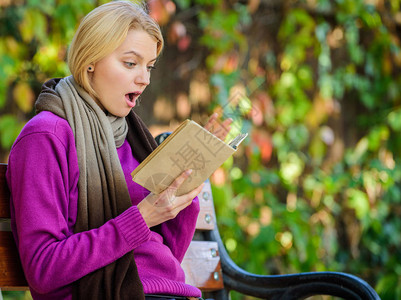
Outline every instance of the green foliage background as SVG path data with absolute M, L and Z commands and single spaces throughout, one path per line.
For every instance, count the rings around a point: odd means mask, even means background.
M 401 204 L 400 181 L 401 81 L 400 72 L 401 60 L 400 41 L 401 23 L 400 0 L 307 0 L 303 1 L 255 0 L 244 1 L 198 0 L 155 0 L 149 3 L 153 15 L 162 26 L 167 44 L 153 79 L 152 87 L 141 107 L 144 118 L 154 131 L 173 126 L 186 117 L 201 121 L 214 110 L 234 119 L 233 132 L 246 131 L 251 134 L 236 155 L 211 177 L 220 231 L 226 246 L 234 261 L 248 271 L 263 274 L 280 274 L 309 271 L 343 271 L 357 275 L 369 282 L 384 299 L 401 299 Z M 13 1 L 0 0 L 0 137 L 2 161 L 6 161 L 8 151 L 23 125 L 34 114 L 33 102 L 46 78 L 69 75 L 65 57 L 68 45 L 81 18 L 95 6 L 108 1 L 25 0 Z M 233 293 L 235 299 L 242 297 Z

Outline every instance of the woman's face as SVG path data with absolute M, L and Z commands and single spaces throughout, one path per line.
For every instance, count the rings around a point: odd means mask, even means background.
M 102 109 L 118 117 L 125 117 L 135 105 L 136 101 L 150 82 L 150 74 L 157 57 L 157 43 L 155 39 L 143 30 L 130 30 L 124 42 L 113 52 L 95 64 L 92 72 L 89 71 L 92 86 L 99 98 L 97 102 Z

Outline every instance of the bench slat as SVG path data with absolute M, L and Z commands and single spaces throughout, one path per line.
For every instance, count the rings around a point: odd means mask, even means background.
M 27 285 L 28 285 L 23 272 L 18 253 L 13 237 L 12 232 L 8 231 L 0 231 L 0 286 L 4 291 L 8 288 L 14 290 L 18 287 L 27 289 Z
M 10 202 L 9 204 L 10 199 L 10 195 L 5 176 L 5 174 L 7 166 L 6 164 L 0 164 L 0 218 L 10 218 Z
M 201 230 L 213 230 L 215 225 L 215 217 L 211 187 L 210 182 L 206 180 L 206 183 L 202 190 L 198 195 L 200 208 L 200 212 L 198 216 L 196 225 L 196 229 Z
M 210 291 L 224 288 L 221 268 L 220 259 L 217 242 L 201 241 L 192 241 L 181 264 L 186 276 L 186 283 L 197 287 L 203 291 Z
M 7 164 L 0 163 L 0 286 L 2 290 L 28 290 L 28 285 L 23 272 L 18 252 L 11 230 L 10 223 L 10 195 L 5 176 Z

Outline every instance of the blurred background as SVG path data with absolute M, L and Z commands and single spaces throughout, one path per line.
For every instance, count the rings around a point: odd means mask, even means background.
M 234 262 L 248 271 L 263 274 L 280 274 L 311 271 L 342 271 L 358 275 L 372 285 L 383 299 L 401 299 L 401 138 L 401 53 L 400 44 L 401 22 L 401 0 L 173 0 L 152 0 L 147 2 L 151 13 L 163 30 L 166 46 L 152 75 L 152 81 L 136 110 L 154 134 L 173 129 L 187 117 L 204 124 L 212 111 L 234 119 L 232 134 L 248 131 L 249 135 L 234 156 L 211 176 L 220 234 Z M 49 78 L 70 75 L 65 61 L 67 49 L 81 18 L 95 7 L 108 1 L 82 0 L 0 0 L 0 162 L 6 162 L 9 150 L 22 127 L 35 114 L 33 106 L 42 84 Z M 4 299 L 29 299 L 29 294 L 4 292 Z M 245 299 L 240 295 L 232 293 L 233 299 Z

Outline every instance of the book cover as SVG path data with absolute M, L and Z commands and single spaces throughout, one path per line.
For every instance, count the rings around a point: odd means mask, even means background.
M 134 181 L 154 193 L 158 194 L 165 190 L 182 172 L 188 169 L 194 170 L 191 175 L 179 188 L 176 195 L 179 196 L 185 194 L 199 186 L 203 182 L 235 152 L 237 147 L 248 134 L 242 134 L 237 136 L 229 145 L 192 120 L 186 120 L 149 155 L 131 174 Z

